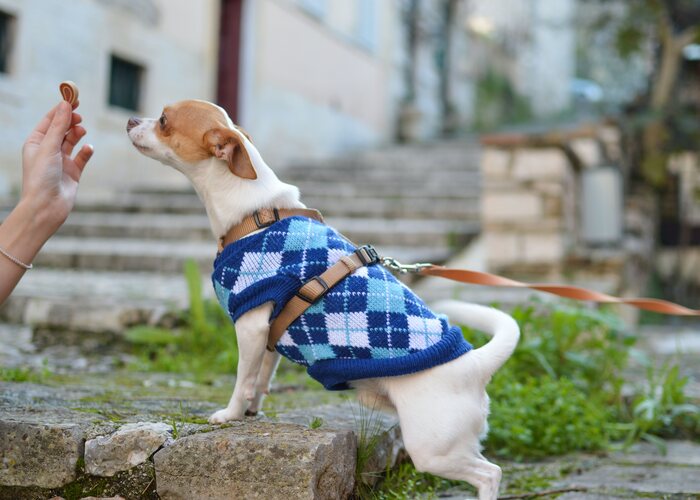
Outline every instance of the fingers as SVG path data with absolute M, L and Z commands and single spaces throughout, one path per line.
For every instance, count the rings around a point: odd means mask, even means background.
M 84 145 L 80 150 L 73 161 L 78 169 L 78 180 L 84 169 L 94 153 L 94 149 L 92 145 Z
M 58 105 L 46 134 L 44 141 L 46 147 L 52 150 L 59 150 L 63 142 L 65 136 L 70 126 L 72 119 L 72 114 L 70 105 L 64 101 Z
M 87 133 L 85 129 L 81 126 L 75 126 L 70 129 L 68 133 L 65 137 L 62 147 L 62 153 L 67 156 L 70 156 L 72 153 L 74 148 L 77 144 Z
M 36 126 L 34 132 L 42 134 L 45 134 L 51 124 L 54 117 L 56 111 L 61 103 L 59 103 L 52 108 Z

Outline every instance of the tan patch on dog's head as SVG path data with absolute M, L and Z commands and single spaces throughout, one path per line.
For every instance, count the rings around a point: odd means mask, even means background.
M 232 173 L 245 179 L 256 179 L 257 175 L 250 159 L 243 140 L 243 134 L 250 141 L 248 134 L 235 127 L 236 131 L 229 128 L 227 117 L 221 109 L 214 105 L 203 101 L 189 100 L 165 107 L 155 127 L 155 133 L 158 139 L 169 147 L 184 162 L 193 164 L 214 156 L 227 162 Z

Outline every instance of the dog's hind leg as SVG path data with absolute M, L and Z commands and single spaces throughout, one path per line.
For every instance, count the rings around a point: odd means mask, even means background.
M 260 371 L 263 358 L 269 330 L 269 319 L 273 307 L 272 303 L 266 303 L 242 315 L 235 323 L 239 352 L 237 376 L 233 393 L 227 407 L 214 413 L 209 419 L 210 423 L 223 423 L 227 421 L 243 418 L 249 406 L 249 402 L 254 399 L 256 380 Z
M 405 447 L 417 469 L 449 479 L 467 481 L 479 490 L 479 500 L 493 500 L 497 498 L 501 475 L 500 467 L 489 462 L 481 455 L 479 439 L 485 431 L 488 412 L 488 398 L 483 388 L 483 377 L 475 372 L 469 379 L 464 375 L 463 366 L 469 362 L 463 357 L 446 364 L 411 375 L 383 378 L 383 384 L 398 413 Z
M 255 386 L 255 394 L 248 409 L 248 414 L 255 414 L 261 409 L 263 400 L 265 395 L 269 394 L 271 383 L 280 360 L 282 356 L 276 351 L 266 351 L 263 359 L 262 366 L 259 372 Z
M 448 422 L 435 415 L 430 423 L 436 432 L 426 432 L 426 422 L 422 425 L 415 425 L 411 422 L 406 423 L 400 411 L 401 428 L 406 448 L 416 468 L 422 472 L 427 472 L 448 479 L 465 481 L 477 488 L 479 500 L 497 500 L 501 477 L 501 469 L 484 458 L 479 451 L 480 447 L 476 434 L 467 422 L 465 430 L 458 430 Z M 457 408 L 446 408 L 439 405 L 441 411 Z

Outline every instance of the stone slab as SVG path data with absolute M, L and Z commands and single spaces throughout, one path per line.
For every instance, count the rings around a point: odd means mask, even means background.
M 211 432 L 183 437 L 154 455 L 157 490 L 163 500 L 203 498 L 214 499 L 329 499 L 347 498 L 353 490 L 354 482 L 356 441 L 352 432 L 314 429 L 298 425 L 254 421 L 234 422 L 229 427 Z
M 556 487 L 584 487 L 597 492 L 609 492 L 613 494 L 620 489 L 644 494 L 649 493 L 700 495 L 700 476 L 695 468 L 660 465 L 621 465 L 611 464 L 591 469 L 578 476 L 571 476 L 564 479 Z
M 44 424 L 33 422 L 2 420 L 0 424 L 0 484 L 8 486 L 35 486 L 43 488 L 58 488 L 76 479 L 78 459 L 82 458 L 83 451 L 84 433 L 79 425 L 70 423 Z
M 349 401 L 342 405 L 328 405 L 279 413 L 275 420 L 282 422 L 287 422 L 310 426 L 313 419 L 321 419 L 321 428 L 354 432 L 357 437 L 359 447 L 370 450 L 370 455 L 366 457 L 361 476 L 364 483 L 375 484 L 388 467 L 394 467 L 401 453 L 405 451 L 398 420 L 396 416 L 363 407 L 356 403 Z
M 150 456 L 171 439 L 173 430 L 172 426 L 164 423 L 140 422 L 123 425 L 115 433 L 89 440 L 85 444 L 85 469 L 88 474 L 105 477 L 110 477 L 119 472 L 127 470 L 145 462 Z
M 657 446 L 647 443 L 639 443 L 633 446 L 626 452 L 620 452 L 613 455 L 615 459 L 619 462 L 638 464 L 653 464 L 657 463 L 662 464 L 694 466 L 700 466 L 700 444 L 687 441 L 678 441 L 670 440 L 665 442 L 666 446 L 666 454 L 662 453 Z

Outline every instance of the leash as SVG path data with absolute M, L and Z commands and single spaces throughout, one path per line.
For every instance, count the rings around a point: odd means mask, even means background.
M 406 265 L 393 258 L 380 256 L 371 245 L 358 246 L 350 242 L 358 250 L 343 257 L 321 274 L 313 277 L 304 283 L 282 309 L 279 314 L 271 324 L 266 347 L 270 351 L 274 351 L 276 345 L 290 325 L 310 307 L 319 301 L 338 283 L 361 267 L 379 263 L 389 269 L 402 274 L 412 273 L 427 276 L 435 276 L 459 282 L 483 286 L 522 288 L 527 288 L 575 300 L 630 305 L 638 308 L 663 314 L 685 316 L 700 316 L 700 310 L 695 310 L 664 300 L 648 298 L 636 298 L 624 299 L 578 287 L 554 284 L 533 284 L 521 282 L 492 274 L 462 269 L 453 269 L 428 263 L 419 263 Z M 285 218 L 300 216 L 323 222 L 321 213 L 313 209 L 259 209 L 229 230 L 219 241 L 219 253 L 226 246 L 257 230 L 264 229 Z
M 579 287 L 545 283 L 524 283 L 493 274 L 463 269 L 454 269 L 427 263 L 420 263 L 405 265 L 390 257 L 382 257 L 381 262 L 384 266 L 401 274 L 413 273 L 428 276 L 435 276 L 459 282 L 483 286 L 518 288 L 527 288 L 574 300 L 601 303 L 626 304 L 641 309 L 667 315 L 690 316 L 700 316 L 700 310 L 692 309 L 662 299 L 644 298 L 621 298 Z

